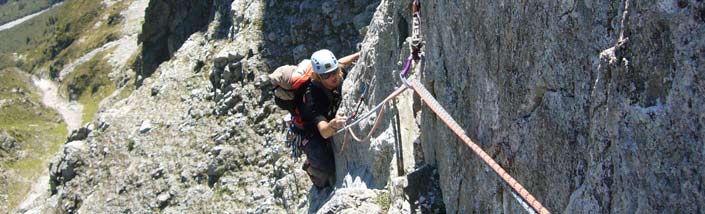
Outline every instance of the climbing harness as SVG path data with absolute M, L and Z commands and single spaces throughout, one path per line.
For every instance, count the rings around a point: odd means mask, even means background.
M 294 121 L 294 116 L 291 116 L 290 120 L 285 121 L 285 123 L 288 127 L 285 142 L 287 147 L 288 147 L 292 150 L 291 157 L 294 158 L 299 158 L 301 155 L 301 151 L 303 147 L 307 144 L 308 140 L 304 137 L 304 133 L 302 128 L 298 127 Z

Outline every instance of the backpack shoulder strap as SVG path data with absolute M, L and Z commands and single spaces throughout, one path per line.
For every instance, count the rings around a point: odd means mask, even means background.
M 296 71 L 292 74 L 292 88 L 297 89 L 304 85 L 308 82 L 313 72 L 312 67 L 310 60 L 305 60 L 303 61 L 297 65 Z

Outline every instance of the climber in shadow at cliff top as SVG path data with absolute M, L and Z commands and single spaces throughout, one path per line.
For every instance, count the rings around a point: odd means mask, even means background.
M 341 97 L 342 83 L 347 74 L 346 68 L 359 57 L 359 52 L 342 58 L 338 61 L 331 51 L 323 49 L 316 52 L 311 56 L 311 64 L 313 71 L 310 82 L 304 88 L 303 98 L 300 100 L 299 108 L 304 128 L 304 135 L 303 149 L 306 156 L 306 160 L 303 167 L 308 174 L 312 182 L 319 190 L 326 187 L 334 185 L 335 181 L 335 167 L 334 154 L 331 143 L 332 138 L 336 131 L 345 125 L 347 118 L 342 115 L 336 113 L 341 101 Z

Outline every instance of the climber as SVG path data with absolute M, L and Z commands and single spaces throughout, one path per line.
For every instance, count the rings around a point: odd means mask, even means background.
M 311 81 L 306 86 L 303 96 L 299 105 L 300 112 L 304 125 L 304 138 L 308 141 L 303 147 L 306 158 L 303 168 L 308 174 L 315 186 L 319 189 L 334 185 L 335 179 L 335 164 L 331 142 L 333 136 L 337 130 L 345 126 L 347 118 L 341 114 L 336 113 L 340 104 L 341 98 L 342 83 L 347 75 L 345 68 L 349 67 L 353 62 L 359 58 L 359 52 L 350 55 L 337 60 L 333 53 L 329 50 L 323 49 L 313 53 L 310 60 L 314 71 L 311 77 Z

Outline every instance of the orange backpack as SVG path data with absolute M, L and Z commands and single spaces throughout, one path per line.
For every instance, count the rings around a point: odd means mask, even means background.
M 275 99 L 275 103 L 281 108 L 289 111 L 293 118 L 294 123 L 301 128 L 303 127 L 303 123 L 301 119 L 298 111 L 296 99 L 301 99 L 301 97 L 303 90 L 299 90 L 301 87 L 306 85 L 310 80 L 313 70 L 312 65 L 310 60 L 303 60 L 296 66 L 288 65 L 282 66 L 274 70 L 269 76 L 270 81 L 275 87 L 274 91 Z

